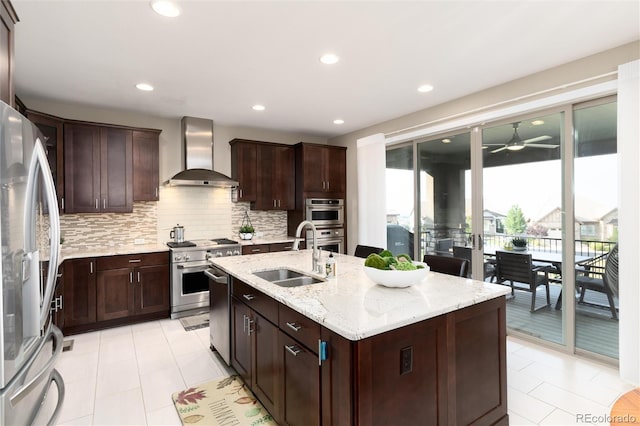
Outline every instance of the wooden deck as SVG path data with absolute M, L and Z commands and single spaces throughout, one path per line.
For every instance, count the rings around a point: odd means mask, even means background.
M 507 327 L 550 342 L 564 344 L 562 325 L 562 311 L 554 309 L 560 290 L 560 285 L 551 285 L 551 307 L 546 307 L 533 313 L 529 312 L 532 293 L 515 290 L 515 297 L 507 296 Z M 585 350 L 617 359 L 619 338 L 618 331 L 618 321 L 612 319 L 610 311 L 606 308 L 599 308 L 581 305 L 576 305 L 576 347 Z M 585 301 L 600 304 L 607 306 L 606 297 L 602 294 L 594 292 L 587 292 Z M 545 292 L 541 286 L 537 294 L 536 306 L 543 306 L 546 302 Z

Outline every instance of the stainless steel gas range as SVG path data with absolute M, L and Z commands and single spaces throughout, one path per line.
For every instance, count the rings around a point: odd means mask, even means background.
M 209 308 L 209 279 L 204 273 L 209 266 L 208 259 L 216 257 L 241 255 L 241 247 L 239 242 L 223 238 L 207 240 L 197 240 L 166 243 L 171 249 L 171 319 L 208 312 Z

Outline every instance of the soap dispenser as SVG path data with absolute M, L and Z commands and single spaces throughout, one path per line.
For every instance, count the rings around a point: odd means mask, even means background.
M 334 257 L 332 252 L 330 252 L 330 254 L 328 258 L 327 259 L 325 266 L 325 270 L 327 278 L 335 278 L 336 274 L 336 261 Z

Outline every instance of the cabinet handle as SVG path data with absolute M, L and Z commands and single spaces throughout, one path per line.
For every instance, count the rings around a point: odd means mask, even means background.
M 330 181 L 327 181 L 327 188 L 325 189 L 329 190 L 330 188 Z
M 156 187 L 155 190 L 155 196 L 157 199 L 158 195 L 158 187 Z
M 90 274 L 93 274 L 94 273 L 93 262 L 94 261 L 90 261 Z
M 255 300 L 255 296 L 251 294 L 243 294 L 243 298 L 249 301 L 253 300 L 254 298 Z
M 106 199 L 103 199 L 103 209 L 106 209 Z
M 325 189 L 325 185 L 327 183 L 324 181 L 322 181 L 322 185 L 323 191 Z
M 141 259 L 132 259 L 127 262 L 131 263 L 140 263 L 141 261 Z
M 133 272 L 131 272 L 129 273 L 130 279 L 130 284 L 133 284 Z
M 250 326 L 256 322 L 248 317 L 247 328 L 249 337 L 250 336 L 252 335 L 250 334 L 255 330 Z
M 61 201 L 61 210 L 64 210 L 65 206 L 64 196 L 63 198 L 62 196 Z
M 277 205 L 277 203 L 275 199 L 273 199 L 273 207 L 276 207 Z
M 296 356 L 300 353 L 303 352 L 296 346 L 298 345 L 285 345 L 285 349 L 293 355 Z
M 297 326 L 295 322 L 292 323 L 288 322 L 286 322 L 286 325 L 294 331 L 296 332 L 300 330 L 302 327 L 298 325 Z
M 141 275 L 139 271 L 137 273 L 137 280 L 139 284 L 141 281 Z
M 278 200 L 278 207 L 281 207 L 281 200 Z
M 255 248 L 250 251 L 254 253 L 255 253 L 263 251 L 259 248 Z
M 98 210 L 98 199 L 95 199 L 95 209 Z
M 247 326 L 246 327 L 248 317 L 247 316 L 243 314 L 243 333 L 246 332 Z

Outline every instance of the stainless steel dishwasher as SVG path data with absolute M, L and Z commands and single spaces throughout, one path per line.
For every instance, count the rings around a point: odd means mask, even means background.
M 217 351 L 223 360 L 230 366 L 230 309 L 231 293 L 229 280 L 229 276 L 222 270 L 214 266 L 210 266 L 204 273 L 209 277 L 209 305 L 210 319 L 209 324 L 211 349 Z

